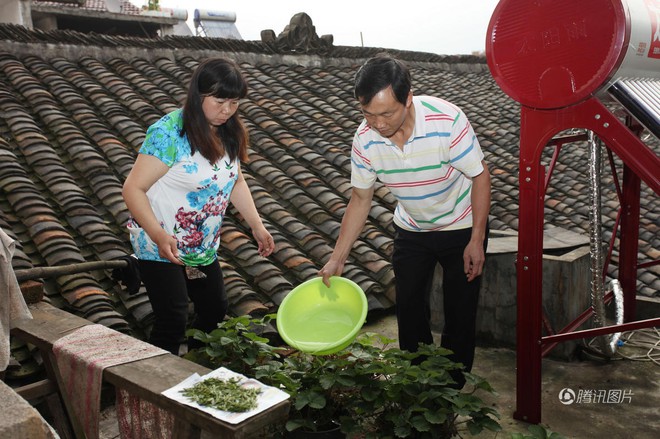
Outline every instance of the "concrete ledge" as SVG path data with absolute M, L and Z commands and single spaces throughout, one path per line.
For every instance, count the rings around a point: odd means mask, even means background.
M 19 439 L 26 439 L 57 438 L 50 427 L 37 410 L 5 383 L 0 380 L 0 437 L 4 438 Z

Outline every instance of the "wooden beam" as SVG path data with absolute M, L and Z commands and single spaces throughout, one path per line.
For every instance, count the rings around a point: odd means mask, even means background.
M 85 262 L 77 264 L 64 265 L 60 266 L 38 267 L 29 269 L 15 270 L 16 277 L 19 283 L 23 281 L 54 277 L 65 275 L 91 271 L 108 269 L 123 268 L 127 266 L 128 262 L 121 260 L 113 260 L 111 261 L 101 261 Z

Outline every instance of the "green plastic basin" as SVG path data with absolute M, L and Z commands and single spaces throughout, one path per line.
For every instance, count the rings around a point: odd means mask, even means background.
M 278 331 L 283 340 L 290 346 L 301 351 L 317 355 L 326 355 L 335 353 L 345 348 L 353 341 L 366 319 L 368 307 L 366 296 L 360 287 L 354 282 L 348 279 L 340 277 L 330 277 L 330 289 L 324 285 L 320 276 L 306 281 L 293 289 L 284 299 L 278 309 L 276 321 Z

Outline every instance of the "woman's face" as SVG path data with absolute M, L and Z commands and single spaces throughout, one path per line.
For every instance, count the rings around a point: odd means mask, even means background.
M 239 104 L 239 99 L 234 99 L 220 98 L 212 96 L 204 96 L 202 103 L 202 109 L 206 119 L 211 127 L 214 128 L 224 124 L 237 111 Z

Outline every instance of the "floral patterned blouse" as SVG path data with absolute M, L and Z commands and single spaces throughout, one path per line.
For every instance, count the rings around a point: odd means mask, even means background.
M 238 160 L 231 162 L 227 154 L 213 165 L 198 152 L 191 156 L 191 148 L 187 136 L 179 136 L 182 125 L 182 108 L 166 115 L 149 127 L 139 153 L 151 155 L 159 159 L 169 167 L 169 171 L 147 191 L 147 196 L 154 212 L 162 227 L 178 241 L 179 256 L 186 266 L 201 266 L 210 264 L 216 259 L 220 241 L 221 226 L 231 193 L 238 176 Z M 159 255 L 157 246 L 132 217 L 127 224 L 130 235 L 130 240 L 136 255 L 139 259 L 157 261 L 170 262 Z

